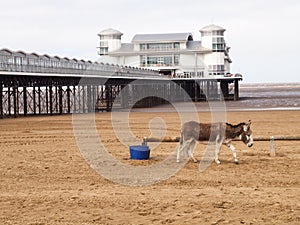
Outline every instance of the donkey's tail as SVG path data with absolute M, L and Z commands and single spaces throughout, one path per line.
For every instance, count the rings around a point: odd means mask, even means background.
M 180 133 L 180 138 L 179 142 L 180 140 L 180 145 L 184 144 L 183 143 L 184 137 L 182 130 Z

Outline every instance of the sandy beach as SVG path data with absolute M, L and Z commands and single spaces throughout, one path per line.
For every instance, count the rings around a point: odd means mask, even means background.
M 211 163 L 204 172 L 199 172 L 199 164 L 190 161 L 177 173 L 166 180 L 149 186 L 134 187 L 115 183 L 101 176 L 91 168 L 82 156 L 76 143 L 73 131 L 71 114 L 62 116 L 43 116 L 0 120 L 0 224 L 165 224 L 300 224 L 300 141 L 276 141 L 276 157 L 270 157 L 270 145 L 269 141 L 257 142 L 250 149 L 241 142 L 234 142 L 237 148 L 240 164 L 234 164 L 231 152 L 223 145 L 220 155 L 221 165 Z M 255 136 L 280 136 L 300 135 L 300 111 L 286 111 L 244 111 L 227 113 L 227 121 L 234 124 L 252 119 L 252 129 Z M 96 117 L 96 126 L 102 141 L 115 158 L 126 164 L 144 166 L 162 161 L 169 153 L 175 149 L 178 143 L 162 143 L 151 151 L 151 155 L 149 161 L 138 161 L 130 159 L 128 148 L 120 143 L 112 128 L 110 113 L 98 113 Z M 141 139 L 145 136 L 149 136 L 149 122 L 154 118 L 161 118 L 167 126 L 167 136 L 178 136 L 180 125 L 177 112 L 131 112 L 130 117 L 130 128 L 134 135 Z M 195 151 L 196 158 L 200 159 L 205 149 L 205 144 L 198 144 Z M 200 112 L 199 117 L 204 121 L 210 122 L 210 112 Z

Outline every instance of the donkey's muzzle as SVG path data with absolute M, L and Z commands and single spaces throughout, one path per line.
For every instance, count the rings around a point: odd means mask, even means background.
M 247 145 L 248 147 L 252 147 L 253 145 L 253 143 L 248 143 Z

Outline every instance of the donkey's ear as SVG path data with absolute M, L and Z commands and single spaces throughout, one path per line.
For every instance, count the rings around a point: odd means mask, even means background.
M 251 120 L 249 120 L 247 124 L 246 122 L 245 125 L 244 124 L 243 129 L 245 132 L 249 130 L 247 129 L 249 129 L 251 124 Z

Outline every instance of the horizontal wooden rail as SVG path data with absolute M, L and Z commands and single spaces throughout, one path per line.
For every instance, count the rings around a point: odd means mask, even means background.
M 300 141 L 300 136 L 272 136 L 270 137 L 254 137 L 254 141 L 269 141 L 273 138 L 271 137 L 275 138 L 273 140 L 292 141 Z M 148 137 L 143 139 L 145 140 L 143 141 L 152 142 L 178 142 L 180 141 L 180 137 L 166 137 L 162 139 L 163 138 L 153 137 Z M 240 139 L 236 138 L 238 139 L 234 139 L 233 141 L 239 141 Z

